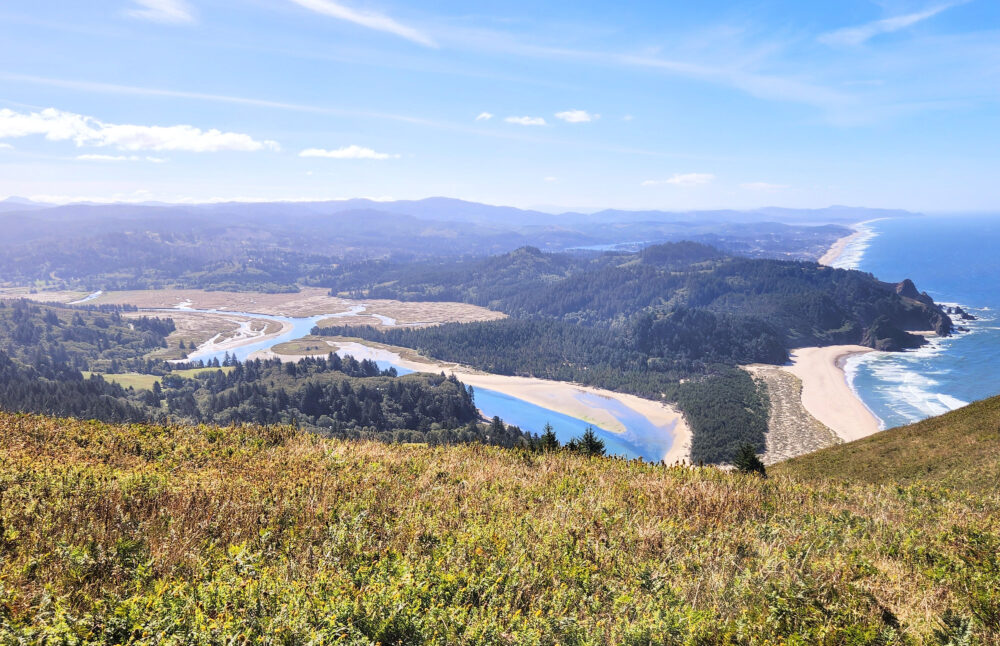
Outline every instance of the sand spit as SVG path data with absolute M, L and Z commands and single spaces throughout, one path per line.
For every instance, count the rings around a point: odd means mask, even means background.
M 836 346 L 799 348 L 791 353 L 791 363 L 781 369 L 799 378 L 802 384 L 802 406 L 814 417 L 845 441 L 851 441 L 877 433 L 880 429 L 878 420 L 849 387 L 843 367 L 845 361 L 851 355 L 870 352 L 872 348 L 856 345 L 840 345 Z
M 611 399 L 639 414 L 671 436 L 671 448 L 663 458 L 668 464 L 690 459 L 691 432 L 681 413 L 672 406 L 635 396 L 577 384 L 534 378 L 489 374 L 465 366 L 426 359 L 407 349 L 352 341 L 326 341 L 332 350 L 352 355 L 356 358 L 386 361 L 414 371 L 453 374 L 461 381 L 476 388 L 484 388 L 512 396 L 532 404 L 592 423 L 608 431 L 619 433 L 626 431 L 624 425 L 607 410 L 587 401 L 579 396 L 585 394 Z M 301 359 L 302 355 L 279 355 L 269 351 L 253 354 L 251 358 L 275 357 L 289 362 Z

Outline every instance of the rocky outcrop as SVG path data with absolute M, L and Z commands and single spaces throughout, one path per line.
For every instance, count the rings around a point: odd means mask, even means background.
M 888 317 L 891 323 L 901 330 L 910 331 L 933 331 L 940 336 L 949 336 L 954 330 L 954 325 L 945 308 L 935 303 L 931 297 L 925 292 L 919 292 L 911 279 L 905 279 L 897 284 L 881 283 L 885 288 L 895 293 L 900 298 L 896 306 L 879 313 Z
M 944 308 L 946 313 L 952 316 L 956 316 L 964 321 L 969 321 L 978 320 L 977 317 L 969 313 L 959 306 L 952 307 L 948 307 Z
M 921 347 L 928 341 L 922 336 L 908 332 L 900 328 L 887 316 L 879 316 L 866 331 L 860 344 L 882 351 L 899 351 Z

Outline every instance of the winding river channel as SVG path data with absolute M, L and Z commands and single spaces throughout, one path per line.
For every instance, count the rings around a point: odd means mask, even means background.
M 507 423 L 538 434 L 547 423 L 552 425 L 559 440 L 564 443 L 581 435 L 588 426 L 592 427 L 605 443 L 608 453 L 658 462 L 669 452 L 672 440 L 671 429 L 658 426 L 641 414 L 617 400 L 582 391 L 575 395 L 577 401 L 590 408 L 604 410 L 622 425 L 624 432 L 613 432 L 593 423 L 540 406 L 511 395 L 486 388 L 474 387 L 475 403 L 485 418 L 498 416 Z M 346 312 L 305 317 L 293 317 L 213 309 L 195 309 L 188 307 L 151 310 L 159 312 L 180 312 L 222 315 L 236 319 L 280 322 L 284 328 L 279 334 L 262 338 L 257 341 L 249 339 L 243 344 L 221 349 L 216 344 L 208 343 L 188 355 L 188 361 L 223 361 L 226 355 L 244 362 L 256 353 L 270 350 L 277 345 L 305 337 L 319 321 L 332 318 L 345 318 L 361 315 L 378 317 L 384 325 L 395 325 L 392 318 L 364 313 L 366 306 L 356 305 Z M 416 372 L 411 368 L 396 364 L 379 354 L 371 354 L 381 369 L 392 367 L 401 375 Z M 338 349 L 337 353 L 343 355 L 353 354 L 360 359 L 370 357 L 358 356 L 357 349 L 348 350 Z

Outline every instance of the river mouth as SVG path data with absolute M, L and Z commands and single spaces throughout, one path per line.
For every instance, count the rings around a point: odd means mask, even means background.
M 544 387 L 563 389 L 560 408 L 587 412 L 573 415 L 528 401 L 512 393 L 473 384 L 476 405 L 485 418 L 499 417 L 506 423 L 540 435 L 547 424 L 551 425 L 560 442 L 565 443 L 581 435 L 590 426 L 605 443 L 607 454 L 660 463 L 671 451 L 680 420 L 655 422 L 617 399 L 602 396 L 562 382 L 547 382 Z M 267 335 L 238 334 L 228 342 L 218 342 L 214 339 L 202 344 L 181 361 L 225 362 L 226 358 L 243 362 L 259 356 L 276 356 L 270 353 L 275 346 L 308 336 L 319 321 L 332 318 L 370 317 L 364 305 L 356 305 L 343 312 L 305 317 L 293 317 L 215 309 L 193 309 L 186 303 L 174 308 L 156 308 L 143 311 L 163 313 L 178 312 L 225 316 L 240 323 L 241 330 L 250 329 L 246 322 L 269 321 L 283 325 L 279 333 Z M 351 355 L 358 359 L 372 359 L 383 369 L 393 368 L 401 375 L 417 372 L 438 372 L 436 364 L 423 365 L 401 359 L 399 355 L 359 343 L 336 344 L 331 342 L 330 351 L 342 356 Z M 386 326 L 394 325 L 396 320 L 382 316 L 378 319 Z M 473 377 L 456 372 L 456 376 L 465 383 Z

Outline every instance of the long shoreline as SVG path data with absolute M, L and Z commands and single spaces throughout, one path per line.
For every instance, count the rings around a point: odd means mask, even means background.
M 864 233 L 852 228 L 852 233 L 837 239 L 826 252 L 817 260 L 818 264 L 831 267 L 843 254 L 848 246 Z
M 855 345 L 834 346 L 800 348 L 792 352 L 792 361 L 782 369 L 799 378 L 802 383 L 801 399 L 803 407 L 814 417 L 830 429 L 843 441 L 852 441 L 880 432 L 880 422 L 851 388 L 843 365 L 850 356 L 871 352 L 871 348 Z
M 581 394 L 610 399 L 642 416 L 651 424 L 670 436 L 670 448 L 661 459 L 668 464 L 690 460 L 691 431 L 680 411 L 667 404 L 635 396 L 578 384 L 536 378 L 500 375 L 485 373 L 462 365 L 415 358 L 412 352 L 404 349 L 352 341 L 327 341 L 331 348 L 352 355 L 356 358 L 385 361 L 414 371 L 453 374 L 465 384 L 498 392 L 524 401 L 595 425 L 605 430 L 620 434 L 626 431 L 625 425 L 607 409 L 589 403 L 579 398 Z M 253 354 L 252 358 L 279 358 L 284 361 L 301 359 L 303 355 L 283 355 L 268 351 Z
M 853 345 L 801 348 L 792 352 L 790 365 L 782 367 L 785 371 L 798 377 L 802 383 L 801 402 L 806 411 L 831 430 L 842 440 L 850 441 L 871 435 L 881 430 L 881 422 L 867 406 L 850 384 L 845 367 L 850 356 L 871 352 L 871 348 Z M 833 267 L 855 241 L 870 232 L 864 226 L 875 220 L 869 220 L 850 225 L 853 232 L 836 240 L 817 262 L 822 265 Z

